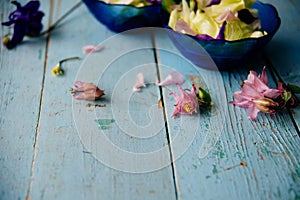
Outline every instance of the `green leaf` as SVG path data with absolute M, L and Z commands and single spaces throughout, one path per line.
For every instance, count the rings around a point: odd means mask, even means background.
M 286 90 L 283 94 L 283 97 L 285 102 L 289 101 L 292 96 L 291 92 L 286 92 Z
M 213 102 L 212 102 L 210 94 L 205 90 L 200 87 L 199 86 L 198 98 L 200 99 L 202 103 L 200 103 L 204 106 L 208 106 L 209 107 L 213 105 Z
M 287 86 L 290 91 L 291 89 L 291 92 L 296 94 L 300 94 L 300 87 L 295 85 L 292 85 L 288 84 L 288 86 Z

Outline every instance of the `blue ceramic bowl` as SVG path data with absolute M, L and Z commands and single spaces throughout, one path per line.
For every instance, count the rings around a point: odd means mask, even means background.
M 144 27 L 148 27 L 153 26 L 151 27 L 161 26 L 160 14 L 161 10 L 161 5 L 155 4 L 150 6 L 140 7 L 136 7 L 128 5 L 112 4 L 108 4 L 104 2 L 97 0 L 82 0 L 96 19 L 100 22 L 106 26 L 111 30 L 116 32 L 120 32 L 136 28 Z
M 203 51 L 203 47 L 211 57 L 216 64 L 219 70 L 225 70 L 239 66 L 240 66 L 241 62 L 247 61 L 247 57 L 251 57 L 255 53 L 262 50 L 265 45 L 270 41 L 278 29 L 280 25 L 281 21 L 276 10 L 274 6 L 256 1 L 252 6 L 252 8 L 257 9 L 259 14 L 259 18 L 261 21 L 261 29 L 267 32 L 268 34 L 262 37 L 258 38 L 250 38 L 233 41 L 217 40 L 208 41 L 206 40 L 201 40 L 194 37 L 185 35 L 174 31 L 169 28 L 167 32 L 174 44 L 177 48 L 183 55 L 197 66 L 208 69 L 216 69 L 216 67 L 214 66 L 205 65 L 206 62 L 203 62 L 203 59 L 207 59 Z

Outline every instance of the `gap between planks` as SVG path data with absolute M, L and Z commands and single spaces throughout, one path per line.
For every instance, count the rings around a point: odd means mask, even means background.
M 179 186 L 178 179 L 176 175 L 176 167 L 175 162 L 173 162 L 174 157 L 170 139 L 170 135 L 168 125 L 168 121 L 166 109 L 164 100 L 163 95 L 163 91 L 161 86 L 158 86 L 159 88 L 160 101 L 162 102 L 162 107 L 164 122 L 166 133 L 166 137 L 169 150 L 171 167 L 172 171 L 173 183 L 174 184 L 175 196 L 176 199 L 179 199 Z M 160 60 L 159 59 L 159 55 L 155 38 L 155 32 L 151 32 L 151 40 L 153 48 L 153 53 L 156 65 L 156 72 L 159 83 L 161 80 L 160 72 L 159 67 Z
M 50 38 L 51 32 L 48 32 L 46 35 L 46 43 L 45 48 L 44 63 L 43 70 L 42 85 L 40 93 L 40 100 L 39 105 L 37 122 L 34 140 L 34 143 L 33 148 L 34 148 L 32 160 L 31 164 L 30 179 L 27 192 L 26 199 L 26 200 L 30 200 L 30 195 L 32 191 L 32 186 L 34 178 L 33 179 L 34 174 L 35 164 L 37 156 L 38 143 L 38 139 L 40 131 L 41 115 L 42 106 L 44 93 L 45 76 L 47 67 L 48 52 L 50 44 Z M 54 10 L 53 9 L 54 1 L 52 0 L 50 0 L 49 20 L 49 24 L 48 26 L 50 27 L 52 20 Z

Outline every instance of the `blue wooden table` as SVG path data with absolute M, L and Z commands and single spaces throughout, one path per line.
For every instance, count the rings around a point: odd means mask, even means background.
M 28 39 L 11 51 L 1 46 L 0 87 L 0 199 L 196 199 L 300 199 L 300 109 L 295 109 L 274 115 L 260 114 L 255 121 L 248 120 L 246 110 L 229 104 L 233 99 L 233 92 L 240 90 L 240 84 L 245 79 L 250 69 L 260 72 L 264 65 L 269 66 L 269 82 L 274 86 L 279 79 L 292 84 L 300 85 L 300 22 L 300 3 L 295 0 L 263 0 L 271 3 L 277 8 L 282 21 L 280 29 L 265 50 L 265 55 L 256 58 L 256 63 L 232 71 L 216 72 L 199 69 L 182 57 L 167 36 L 159 31 L 154 34 L 147 31 L 116 35 L 94 19 L 84 5 L 79 8 L 62 21 L 56 29 L 44 37 Z M 183 74 L 185 78 L 184 88 L 190 88 L 192 83 L 206 87 L 211 91 L 215 105 L 213 112 L 176 118 L 172 118 L 174 99 L 168 94 L 172 90 L 177 91 L 176 85 L 160 88 L 153 84 L 158 78 L 162 79 L 175 70 Z M 91 82 L 104 89 L 106 94 L 102 100 L 93 102 L 73 100 L 69 90 L 75 80 Z M 41 1 L 41 9 L 46 13 L 42 23 L 46 27 L 53 23 L 76 3 L 71 0 Z M 64 75 L 60 77 L 52 77 L 51 70 L 62 59 L 79 55 L 80 60 L 71 60 L 63 63 Z M 138 72 L 142 72 L 148 85 L 139 93 L 131 93 Z M 13 7 L 8 0 L 1 0 L 0 5 L 0 19 L 5 22 Z M 87 56 L 82 53 L 82 47 L 89 44 L 106 46 L 103 50 Z M 6 35 L 8 29 L 1 27 L 0 36 Z M 157 105 L 159 101 L 164 102 L 163 108 Z

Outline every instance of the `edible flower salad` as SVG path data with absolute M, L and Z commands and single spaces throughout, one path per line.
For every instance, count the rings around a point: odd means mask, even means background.
M 254 9 L 250 9 L 255 0 L 189 0 L 191 1 L 182 0 L 181 4 L 173 6 L 170 16 L 168 26 L 175 31 L 190 35 L 203 40 L 224 40 L 231 41 L 249 38 L 256 38 L 261 37 L 267 34 L 265 31 L 261 30 L 260 21 L 258 17 L 258 10 Z

